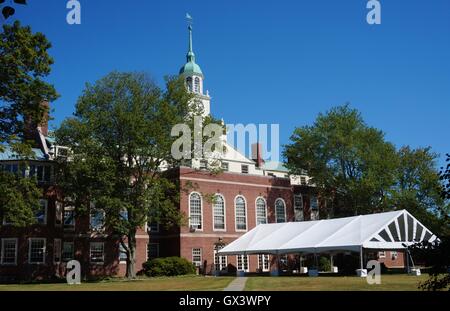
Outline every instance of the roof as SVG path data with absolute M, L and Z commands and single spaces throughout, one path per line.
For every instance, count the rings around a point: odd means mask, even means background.
M 197 75 L 203 77 L 203 74 L 201 69 L 200 66 L 193 61 L 188 61 L 180 70 L 180 74 L 182 74 L 186 76 Z
M 12 150 L 9 146 L 3 146 L 4 151 L 0 151 L 0 161 L 10 161 L 19 160 L 23 160 L 26 158 L 24 158 L 13 151 Z M 33 148 L 32 151 L 34 155 L 34 159 L 37 160 L 43 160 L 41 161 L 47 160 L 47 159 L 41 149 L 35 148 Z
M 290 171 L 285 167 L 284 163 L 275 161 L 269 161 L 264 163 L 263 168 L 264 170 L 275 171 L 285 172 L 287 173 Z
M 268 224 L 263 224 L 258 226 L 222 249 L 219 253 L 226 255 L 239 254 L 278 254 L 301 253 L 315 253 L 335 251 L 358 251 L 362 248 L 375 249 L 402 249 L 408 245 L 426 240 L 433 241 L 437 238 L 416 219 L 405 210 L 391 212 L 315 221 Z

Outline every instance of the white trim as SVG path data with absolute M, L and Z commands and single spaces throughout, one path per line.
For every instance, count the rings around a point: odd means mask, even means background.
M 98 232 L 100 233 L 105 232 L 105 227 L 106 213 L 105 211 L 101 209 L 97 209 L 93 203 L 90 204 L 89 217 L 89 230 L 91 231 Z M 92 215 L 93 211 L 95 213 L 99 212 L 103 215 L 103 219 L 101 228 L 94 228 L 92 225 Z
M 236 255 L 236 267 L 238 271 L 243 271 L 248 273 L 250 270 L 250 260 L 249 255 L 245 255 L 241 254 L 243 255 Z M 245 270 L 244 259 L 246 256 L 247 268 Z M 241 268 L 244 268 L 240 270 L 239 267 L 239 257 L 241 260 Z
M 191 257 L 192 261 L 190 261 L 194 264 L 196 264 L 197 261 L 194 262 L 194 250 L 199 250 L 200 252 L 199 251 L 200 260 L 199 265 L 196 265 L 196 267 L 200 267 L 202 266 L 203 258 L 203 252 L 201 247 L 193 247 L 191 250 Z
M 89 260 L 90 264 L 95 265 L 103 265 L 105 261 L 105 243 L 103 242 L 90 242 L 89 245 Z M 98 262 L 93 262 L 92 259 L 92 246 L 94 246 L 95 245 L 102 245 L 102 261 Z
M 180 177 L 180 180 L 198 181 L 210 183 L 215 183 L 224 184 L 235 185 L 248 186 L 255 187 L 270 188 L 284 190 L 292 190 L 292 188 L 290 187 L 274 186 L 267 184 L 266 185 L 260 184 L 255 184 L 238 182 L 226 181 L 222 181 L 210 179 L 197 178 L 185 177 Z M 247 174 L 250 176 L 263 177 L 265 176 L 253 175 Z M 239 174 L 242 175 L 248 175 L 246 174 Z
M 409 240 L 409 235 L 408 230 L 409 228 L 407 220 L 406 214 L 403 214 L 403 218 L 405 231 L 405 241 L 408 242 Z
M 222 198 L 223 202 L 223 209 L 224 215 L 223 213 L 224 223 L 224 228 L 222 229 L 217 229 L 216 230 L 215 225 L 214 203 L 215 205 L 214 201 L 211 206 L 212 208 L 212 217 L 213 231 L 220 232 L 226 232 L 227 227 L 226 214 L 226 203 L 224 195 L 220 194 L 221 193 L 217 193 L 213 196 L 219 196 Z
M 45 264 L 46 258 L 46 238 L 29 238 L 28 241 L 28 264 L 36 264 L 40 265 L 41 264 Z M 43 248 L 43 261 L 41 262 L 31 262 L 31 247 L 32 241 L 44 241 Z
M 404 242 L 406 241 L 402 241 L 401 238 L 401 234 L 400 227 L 398 221 L 398 216 L 395 220 L 395 226 L 397 231 L 398 237 L 400 242 Z
M 0 262 L 1 265 L 10 266 L 15 266 L 17 265 L 18 249 L 18 238 L 2 238 L 1 241 L 1 247 L 0 251 L 1 255 Z M 5 241 L 14 241 L 15 245 L 15 259 L 14 263 L 4 263 L 4 245 Z
M 62 246 L 61 258 L 62 262 L 66 262 L 75 259 L 75 243 L 72 241 L 63 241 Z M 72 251 L 71 258 L 65 258 L 64 255 L 64 246 L 65 244 L 70 245 L 72 245 Z
M 119 257 L 118 255 L 119 264 L 125 264 L 127 263 L 127 259 L 123 260 L 121 260 L 121 257 L 120 259 L 122 253 L 125 253 L 126 255 L 126 252 L 122 252 L 121 249 L 123 248 L 122 243 L 119 243 Z M 148 260 L 148 256 L 146 254 L 146 260 Z M 128 243 L 124 243 L 125 244 L 128 248 Z M 124 249 L 123 249 L 124 251 L 126 250 Z
M 247 232 L 248 230 L 248 206 L 246 198 L 243 195 L 239 194 L 234 199 L 234 215 L 235 231 L 238 232 Z M 237 229 L 237 223 L 236 204 L 236 200 L 238 197 L 242 197 L 244 201 L 245 207 L 245 219 L 246 229 Z
M 275 222 L 278 223 L 279 223 L 278 221 L 277 204 L 278 201 L 282 201 L 284 208 L 284 222 L 281 223 L 285 223 L 288 222 L 287 219 L 287 210 L 286 203 L 283 198 L 277 198 L 275 201 L 274 205 L 275 213 Z
M 62 239 L 58 238 L 55 238 L 53 242 L 53 262 L 54 264 L 58 264 L 62 262 L 62 243 L 63 245 Z M 55 257 L 56 252 L 55 251 L 56 247 L 54 246 L 58 243 L 56 242 L 59 241 L 59 261 L 56 261 L 55 259 L 56 255 Z
M 187 238 L 217 238 L 221 237 L 226 238 L 238 238 L 242 236 L 242 234 L 233 234 L 213 233 L 209 233 L 211 234 L 205 233 L 201 233 L 197 234 L 193 233 L 182 233 L 178 236 L 180 237 Z M 177 235 L 172 236 L 175 237 L 177 237 Z
M 202 232 L 204 227 L 203 220 L 204 220 L 203 213 L 203 199 L 202 195 L 198 192 L 191 192 L 188 197 L 188 209 L 189 227 L 190 230 L 191 226 L 191 196 L 194 194 L 198 194 L 200 198 L 200 209 L 201 225 L 201 229 L 197 228 L 196 227 L 196 231 L 198 231 Z
M 261 196 L 258 196 L 255 200 L 255 223 L 257 227 L 258 223 L 258 209 L 257 202 L 260 198 L 261 199 L 264 201 L 265 209 L 265 224 L 268 224 L 268 209 L 267 202 L 265 198 Z
M 270 270 L 270 263 L 271 263 L 270 259 L 270 255 L 268 254 L 258 254 L 257 257 L 258 264 L 258 268 L 261 269 L 262 272 L 269 272 Z M 267 264 L 268 268 L 266 270 L 265 266 L 267 262 Z M 261 261 L 262 267 L 260 264 L 260 258 L 261 256 Z M 266 259 L 267 257 L 267 261 Z
M 304 201 L 303 196 L 300 192 L 300 194 L 294 194 L 293 197 L 293 205 L 294 217 L 294 221 L 299 222 L 299 221 L 303 221 L 305 220 L 304 209 Z M 296 205 L 295 203 L 296 197 L 299 197 L 301 200 L 301 218 L 303 219 L 299 220 L 297 218 L 296 209 Z
M 40 199 L 39 201 L 39 205 L 41 208 L 41 203 L 44 203 L 44 222 L 42 223 L 36 223 L 39 225 L 47 225 L 48 209 L 48 200 L 46 199 Z

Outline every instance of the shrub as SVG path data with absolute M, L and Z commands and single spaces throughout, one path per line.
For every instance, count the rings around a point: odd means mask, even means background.
M 319 270 L 322 271 L 331 271 L 331 263 L 329 258 L 325 257 L 320 257 L 319 264 Z
M 165 258 L 159 258 L 153 259 L 144 263 L 143 266 L 144 273 L 148 276 L 172 276 L 192 274 L 196 273 L 195 267 L 193 264 L 184 258 L 176 257 L 169 257 Z

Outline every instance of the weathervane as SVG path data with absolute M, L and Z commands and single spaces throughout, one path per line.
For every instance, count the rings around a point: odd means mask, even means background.
M 188 13 L 186 13 L 186 19 L 189 27 L 192 27 L 193 23 L 193 19 L 191 15 Z

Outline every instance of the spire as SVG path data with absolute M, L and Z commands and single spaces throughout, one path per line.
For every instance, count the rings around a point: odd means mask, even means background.
M 188 21 L 189 19 L 189 24 L 188 28 L 189 32 L 189 49 L 187 55 L 187 62 L 191 62 L 195 63 L 195 55 L 193 51 L 193 47 L 192 30 L 192 17 L 191 19 L 189 15 Z

